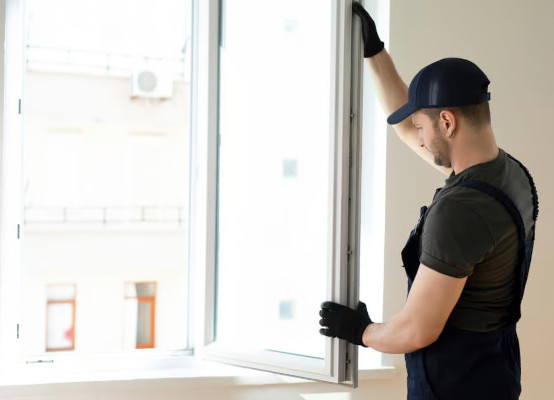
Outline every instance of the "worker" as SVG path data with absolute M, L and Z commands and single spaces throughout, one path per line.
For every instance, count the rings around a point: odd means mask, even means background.
M 532 177 L 522 164 L 497 146 L 491 125 L 488 88 L 490 81 L 480 68 L 471 61 L 459 58 L 444 58 L 425 67 L 415 75 L 408 88 L 400 77 L 377 32 L 374 20 L 359 3 L 353 3 L 353 11 L 361 20 L 365 59 L 381 105 L 401 140 L 427 161 L 446 175 L 445 185 L 437 190 L 429 207 L 421 207 L 419 218 L 401 254 L 408 281 L 408 296 L 404 307 L 386 323 L 372 323 L 364 303 L 360 302 L 355 310 L 333 302 L 322 302 L 320 313 L 321 334 L 387 353 L 405 353 L 408 400 L 467 400 L 518 399 L 521 392 L 521 366 L 516 324 L 521 316 L 521 304 L 530 264 L 538 212 L 538 197 Z

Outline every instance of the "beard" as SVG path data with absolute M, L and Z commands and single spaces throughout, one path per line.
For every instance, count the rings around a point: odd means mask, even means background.
M 434 135 L 431 144 L 431 151 L 434 157 L 434 161 L 436 165 L 448 168 L 452 167 L 451 166 L 451 161 L 449 155 L 448 143 L 439 130 L 437 126 L 434 131 Z

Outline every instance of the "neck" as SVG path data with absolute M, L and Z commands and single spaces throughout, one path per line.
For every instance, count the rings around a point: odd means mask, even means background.
M 456 133 L 455 140 L 451 141 L 450 154 L 451 165 L 455 174 L 458 174 L 466 169 L 475 165 L 494 160 L 498 157 L 499 152 L 491 126 L 489 125 L 478 130 L 472 129 L 461 130 Z

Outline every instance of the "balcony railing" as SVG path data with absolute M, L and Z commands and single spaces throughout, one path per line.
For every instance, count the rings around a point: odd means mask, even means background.
M 110 52 L 95 51 L 82 49 L 39 46 L 28 44 L 26 48 L 26 60 L 27 68 L 31 70 L 49 71 L 90 74 L 95 75 L 105 75 L 127 77 L 137 70 L 147 68 L 161 68 L 168 73 L 177 81 L 190 81 L 190 52 L 183 53 L 180 57 L 171 58 Z
M 103 225 L 114 224 L 171 224 L 180 226 L 186 224 L 186 211 L 184 207 L 174 206 L 159 207 L 157 206 L 140 206 L 130 207 L 105 206 L 101 207 L 25 207 L 24 212 L 24 225 L 45 224 L 99 224 Z

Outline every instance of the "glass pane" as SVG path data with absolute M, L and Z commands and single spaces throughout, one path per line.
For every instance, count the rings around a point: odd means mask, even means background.
M 126 282 L 156 281 L 163 289 L 163 296 L 155 303 L 160 312 L 157 328 L 160 333 L 156 344 L 159 349 L 185 349 L 188 345 L 188 274 L 187 270 L 190 144 L 191 0 L 148 0 L 133 2 L 118 0 L 99 0 L 83 2 L 71 0 L 27 0 L 24 136 L 24 230 L 22 246 L 22 328 L 26 333 L 21 339 L 24 354 L 41 354 L 46 347 L 44 289 L 47 284 L 61 282 L 78 282 L 75 353 L 108 352 L 136 348 L 138 310 L 130 317 L 126 295 L 151 297 L 156 294 L 153 282 L 125 287 Z M 147 322 L 141 337 L 155 337 Z M 69 295 L 49 294 L 48 299 L 68 299 Z M 152 79 L 147 82 L 140 79 L 144 72 Z
M 151 339 L 152 305 L 150 302 L 139 302 L 138 305 L 137 331 L 137 345 L 147 345 L 151 343 Z
M 73 303 L 50 303 L 47 307 L 47 349 L 52 350 L 69 349 L 73 347 L 73 342 L 72 338 L 73 330 Z
M 125 283 L 125 297 L 155 297 L 155 283 L 152 282 L 148 283 Z
M 140 297 L 154 297 L 155 295 L 155 283 L 138 283 L 137 285 L 136 283 L 137 292 L 137 296 Z
M 324 358 L 325 340 L 318 332 L 318 306 L 326 297 L 330 226 L 329 221 L 331 116 L 331 0 L 298 0 L 276 1 L 238 0 L 225 2 L 223 42 L 221 53 L 221 78 L 218 235 L 218 298 L 217 341 L 239 346 L 246 345 L 273 351 L 291 353 Z M 243 18 L 261 6 L 264 18 Z

